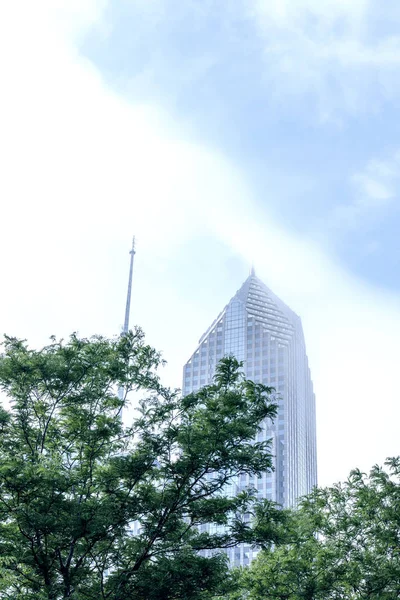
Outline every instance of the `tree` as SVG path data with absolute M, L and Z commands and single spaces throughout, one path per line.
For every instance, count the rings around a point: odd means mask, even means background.
M 252 600 L 337 600 L 341 599 L 358 600 L 394 600 L 400 597 L 400 458 L 387 459 L 386 469 L 375 466 L 368 476 L 357 470 L 352 471 L 347 481 L 329 488 L 317 489 L 302 501 L 299 510 L 288 514 L 287 542 L 270 551 L 263 551 L 249 569 L 240 574 L 240 590 L 235 596 Z
M 227 485 L 239 473 L 255 474 L 272 468 L 269 444 L 254 442 L 260 423 L 276 416 L 276 406 L 271 400 L 271 389 L 244 379 L 238 361 L 232 357 L 223 359 L 218 367 L 214 383 L 184 398 L 161 385 L 156 371 L 161 362 L 160 355 L 144 343 L 143 334 L 137 330 L 115 340 L 100 338 L 82 339 L 74 335 L 66 342 L 54 340 L 40 351 L 30 349 L 26 342 L 6 336 L 0 362 L 0 386 L 5 398 L 0 414 L 0 597 L 16 600 L 103 599 L 205 599 L 208 593 L 223 591 L 226 580 L 226 561 L 220 551 L 208 559 L 198 552 L 205 549 L 216 550 L 254 539 L 254 532 L 242 516 L 251 510 L 253 499 L 251 492 L 228 497 Z M 125 426 L 120 416 L 133 392 L 141 398 L 131 425 Z M 200 530 L 204 523 L 220 524 L 219 534 Z

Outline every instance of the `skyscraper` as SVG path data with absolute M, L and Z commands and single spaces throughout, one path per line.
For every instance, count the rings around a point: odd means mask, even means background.
M 184 367 L 183 382 L 184 395 L 196 390 L 212 381 L 217 362 L 224 356 L 231 354 L 244 363 L 244 372 L 247 378 L 275 387 L 278 397 L 278 416 L 274 423 L 265 423 L 258 440 L 271 439 L 275 471 L 263 474 L 259 479 L 242 474 L 234 484 L 236 491 L 251 486 L 256 487 L 259 497 L 273 500 L 286 508 L 295 505 L 297 498 L 310 492 L 317 482 L 315 404 L 315 399 L 306 352 L 303 332 L 300 318 L 259 279 L 253 269 L 251 274 L 201 338 L 195 351 Z M 249 564 L 254 554 L 250 547 L 242 546 L 228 550 L 230 561 L 236 565 Z

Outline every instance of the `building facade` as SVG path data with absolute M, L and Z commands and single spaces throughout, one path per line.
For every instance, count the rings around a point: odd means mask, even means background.
M 274 423 L 266 422 L 259 436 L 259 440 L 271 439 L 275 470 L 271 473 L 265 473 L 259 478 L 242 475 L 232 484 L 235 492 L 250 486 L 255 487 L 259 497 L 272 500 L 285 507 L 294 506 L 298 498 L 310 492 L 317 483 L 316 433 L 315 399 L 300 318 L 267 287 L 260 280 L 253 271 L 239 290 L 200 339 L 198 347 L 184 367 L 183 380 L 183 395 L 188 394 L 212 382 L 217 362 L 225 355 L 233 355 L 244 364 L 244 372 L 247 378 L 274 387 L 277 393 L 278 415 Z M 257 551 L 244 545 L 227 550 L 231 563 L 235 565 L 246 565 L 253 559 Z

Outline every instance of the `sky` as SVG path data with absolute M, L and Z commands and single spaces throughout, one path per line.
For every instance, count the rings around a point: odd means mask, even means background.
M 136 237 L 131 323 L 142 326 L 150 343 L 162 351 L 168 364 L 161 373 L 164 383 L 180 388 L 182 368 L 204 331 L 245 280 L 253 262 L 259 277 L 301 317 L 317 400 L 319 482 L 324 486 L 346 478 L 351 468 L 367 469 L 399 453 L 400 397 L 397 378 L 400 357 L 399 202 L 400 166 L 400 5 L 398 1 L 346 0 L 185 0 L 16 0 L 0 4 L 0 162 L 1 251 L 0 332 L 27 338 L 33 347 L 46 343 L 51 334 L 66 338 L 70 333 L 116 335 L 123 324 L 131 239 Z

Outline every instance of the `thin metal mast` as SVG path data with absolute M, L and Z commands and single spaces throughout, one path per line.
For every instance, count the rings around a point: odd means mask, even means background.
M 127 334 L 129 330 L 129 326 L 130 308 L 131 303 L 132 281 L 133 269 L 134 257 L 136 252 L 135 249 L 135 238 L 133 235 L 132 246 L 130 253 L 131 257 L 130 261 L 130 265 L 128 287 L 126 303 L 125 316 L 122 334 L 123 335 Z

